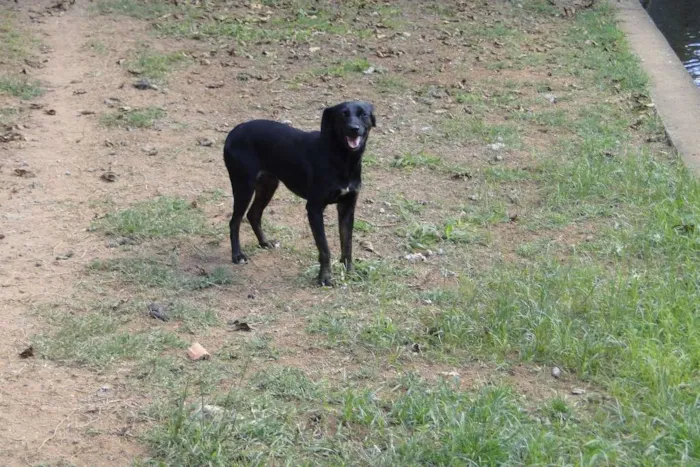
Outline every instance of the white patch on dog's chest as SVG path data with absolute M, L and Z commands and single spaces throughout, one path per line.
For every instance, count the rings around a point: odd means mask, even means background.
M 341 188 L 340 192 L 340 196 L 344 196 L 351 192 L 351 187 L 349 186 L 345 188 Z

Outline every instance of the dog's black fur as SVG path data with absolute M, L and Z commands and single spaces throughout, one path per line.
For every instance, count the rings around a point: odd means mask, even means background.
M 229 224 L 233 263 L 245 263 L 248 259 L 241 251 L 239 237 L 240 224 L 255 192 L 255 198 L 246 215 L 262 248 L 271 248 L 275 243 L 267 240 L 261 229 L 261 219 L 263 211 L 273 196 L 280 180 L 294 193 L 307 200 L 306 208 L 310 225 L 319 253 L 320 270 L 318 280 L 321 285 L 331 285 L 330 254 L 324 229 L 323 212 L 327 205 L 337 203 L 341 246 L 341 261 L 348 271 L 352 269 L 352 234 L 356 202 L 361 185 L 361 161 L 370 130 L 376 123 L 373 106 L 364 102 L 345 102 L 325 109 L 322 116 L 321 131 L 305 132 L 275 121 L 255 120 L 239 124 L 228 135 L 224 149 L 224 158 L 233 190 L 233 214 Z

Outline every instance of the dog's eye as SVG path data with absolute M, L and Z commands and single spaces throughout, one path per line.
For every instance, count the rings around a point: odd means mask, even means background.
M 366 112 L 363 110 L 362 110 L 358 112 L 358 116 L 361 117 L 362 117 L 366 116 Z
M 350 112 L 347 110 L 343 111 L 343 113 L 344 117 L 348 117 L 350 116 Z

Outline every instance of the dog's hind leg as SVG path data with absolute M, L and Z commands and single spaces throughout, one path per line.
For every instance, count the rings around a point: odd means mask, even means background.
M 279 179 L 268 173 L 260 171 L 255 184 L 255 197 L 247 215 L 249 221 L 261 247 L 266 248 L 275 248 L 275 242 L 267 240 L 262 230 L 261 221 L 262 215 L 265 208 L 269 203 L 279 185 Z
M 254 188 L 251 182 L 246 181 L 239 183 L 232 183 L 233 187 L 233 213 L 229 224 L 230 228 L 230 239 L 232 251 L 232 262 L 236 264 L 241 264 L 247 262 L 248 258 L 241 250 L 239 236 L 241 222 L 253 196 Z

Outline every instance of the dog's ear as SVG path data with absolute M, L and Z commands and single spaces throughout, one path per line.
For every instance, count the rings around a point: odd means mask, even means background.
M 374 111 L 374 107 L 373 105 L 369 103 L 365 103 L 365 105 L 369 114 L 370 114 L 370 118 L 372 127 L 376 127 L 376 119 Z
M 322 116 L 321 127 L 321 135 L 327 135 L 332 133 L 333 124 L 335 116 L 337 106 L 329 107 L 324 109 Z

